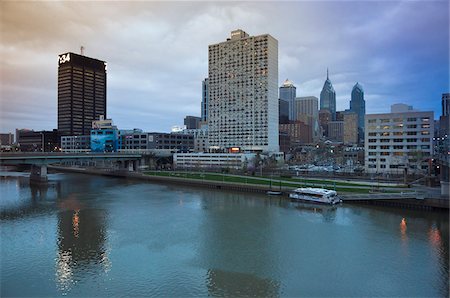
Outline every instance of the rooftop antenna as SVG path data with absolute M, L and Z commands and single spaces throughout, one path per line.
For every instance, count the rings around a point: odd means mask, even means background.
M 81 55 L 84 55 L 84 46 L 81 46 L 80 49 Z

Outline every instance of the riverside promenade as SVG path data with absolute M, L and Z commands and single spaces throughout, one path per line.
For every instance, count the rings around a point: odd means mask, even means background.
M 449 199 L 437 196 L 437 192 L 422 188 L 414 189 L 404 187 L 390 183 L 375 185 L 369 182 L 366 183 L 362 182 L 355 183 L 342 180 L 317 180 L 305 178 L 304 180 L 294 179 L 285 180 L 282 178 L 274 178 L 247 176 L 213 173 L 167 172 L 150 171 L 142 173 L 140 172 L 130 172 L 122 170 L 66 167 L 60 166 L 50 166 L 49 168 L 56 171 L 69 172 L 126 178 L 149 181 L 158 183 L 196 187 L 265 194 L 269 191 L 277 191 L 281 192 L 280 198 L 288 199 L 288 194 L 294 189 L 298 187 L 316 187 L 334 189 L 338 192 L 344 203 L 359 204 L 370 204 L 377 205 L 394 206 L 406 208 L 430 210 L 449 210 Z

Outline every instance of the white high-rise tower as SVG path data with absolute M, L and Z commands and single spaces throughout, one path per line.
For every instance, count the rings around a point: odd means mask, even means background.
M 243 150 L 258 151 L 279 151 L 278 112 L 278 41 L 268 34 L 256 36 L 251 36 L 239 29 L 231 32 L 231 37 L 227 41 L 216 44 L 209 45 L 209 100 L 208 109 L 209 141 L 211 149 L 227 149 L 233 147 L 239 147 Z

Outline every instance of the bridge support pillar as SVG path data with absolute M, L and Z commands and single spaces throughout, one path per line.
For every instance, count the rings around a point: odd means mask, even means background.
M 133 170 L 135 171 L 139 171 L 139 165 L 140 161 L 138 160 L 134 160 L 133 162 L 132 160 L 133 166 Z
M 31 166 L 30 179 L 30 183 L 47 183 L 48 179 L 47 174 L 47 165 L 33 165 Z

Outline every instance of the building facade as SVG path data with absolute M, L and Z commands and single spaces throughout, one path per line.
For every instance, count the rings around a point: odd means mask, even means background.
M 322 136 L 327 137 L 328 135 L 328 124 L 331 120 L 332 122 L 331 116 L 331 112 L 327 109 L 321 109 L 319 112 L 319 124 Z
M 343 130 L 343 142 L 346 144 L 357 144 L 359 140 L 358 135 L 359 137 L 359 130 L 358 123 L 359 117 L 356 113 L 350 112 L 345 112 L 343 116 L 343 121 L 344 125 Z
M 37 131 L 26 129 L 16 129 L 16 142 L 19 150 L 23 152 L 50 152 L 59 151 L 60 145 L 58 131 L 55 129 L 51 131 Z
M 327 109 L 326 110 L 330 111 L 331 116 L 331 120 L 336 120 L 336 94 L 331 82 L 329 78 L 328 69 L 327 71 L 327 78 L 325 82 L 324 83 L 322 90 L 320 94 L 320 109 L 323 110 Z
M 329 139 L 334 142 L 343 142 L 344 136 L 344 121 L 329 121 L 328 124 L 327 133 L 328 131 L 328 139 Z
M 194 138 L 192 135 L 188 135 L 180 133 L 161 133 L 153 132 L 149 133 L 141 132 L 135 132 L 135 133 L 123 136 L 126 139 L 122 141 L 123 150 L 141 151 L 152 150 L 166 150 L 172 152 L 191 152 L 194 148 Z
M 319 126 L 319 111 L 318 107 L 319 105 L 319 101 L 317 97 L 313 96 L 308 96 L 306 97 L 298 97 L 295 99 L 296 115 L 296 119 L 303 122 L 307 124 L 311 127 L 311 134 L 314 141 L 318 140 L 320 131 Z
M 188 168 L 193 169 L 191 168 L 216 169 L 228 168 L 235 169 L 242 169 L 249 166 L 252 162 L 256 154 L 248 153 L 177 153 L 173 155 L 174 168 L 179 169 Z
M 289 123 L 289 104 L 286 100 L 280 99 L 279 100 L 279 123 L 281 124 L 285 124 Z
M 359 83 L 356 83 L 353 88 L 351 93 L 350 110 L 351 111 L 357 114 L 358 118 L 358 136 L 359 140 L 363 140 L 364 138 L 364 126 L 365 108 L 364 91 L 362 87 Z
M 61 151 L 64 152 L 70 153 L 85 152 L 90 152 L 91 150 L 91 136 L 89 135 L 85 135 L 83 136 L 62 136 L 61 139 Z
M 250 36 L 242 30 L 231 31 L 231 37 L 227 41 L 209 46 L 209 63 L 208 76 L 209 84 L 208 129 L 210 147 L 215 150 L 225 150 L 232 147 L 239 147 L 244 150 L 255 151 L 279 151 L 278 136 L 278 90 L 277 86 L 278 78 L 278 41 L 268 34 L 256 36 Z
M 381 114 L 367 114 L 365 118 L 365 169 L 367 173 L 384 173 L 403 174 L 405 170 L 408 173 L 424 173 L 429 171 L 429 159 L 432 155 L 433 151 L 433 145 L 432 141 L 434 128 L 434 113 L 430 111 L 425 112 L 415 111 L 405 104 L 401 110 L 400 105 L 391 106 L 391 113 Z
M 64 54 L 59 55 L 58 80 L 58 132 L 62 135 L 89 135 L 91 129 L 92 121 L 96 119 L 101 115 L 106 116 L 106 62 L 80 55 L 69 52 Z
M 184 124 L 187 130 L 188 129 L 196 129 L 200 128 L 200 125 L 201 117 L 191 116 L 186 116 L 184 119 Z
M 10 133 L 0 133 L 0 145 L 5 145 L 9 146 L 14 144 L 14 134 Z
M 288 124 L 280 124 L 280 133 L 285 133 L 289 136 L 290 140 L 290 148 L 295 147 L 304 144 L 308 144 L 312 142 L 312 140 L 311 127 L 303 122 L 299 121 L 293 121 Z
M 203 122 L 207 122 L 208 118 L 208 114 L 209 96 L 209 82 L 208 78 L 205 78 L 202 82 L 202 93 L 201 112 L 201 121 Z
M 289 109 L 288 113 L 289 121 L 293 121 L 297 120 L 296 115 L 297 115 L 295 103 L 296 95 L 296 88 L 292 82 L 287 79 L 285 81 L 279 89 L 279 99 L 286 101 L 288 104 L 288 109 Z
M 448 145 L 449 128 L 450 124 L 450 93 L 444 93 L 446 94 L 442 94 L 442 99 L 441 103 L 442 107 L 442 113 L 439 119 L 439 126 L 438 137 L 441 139 L 445 139 Z

